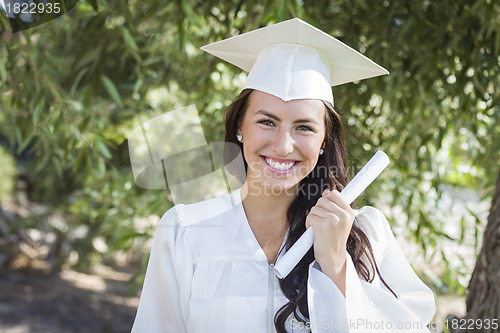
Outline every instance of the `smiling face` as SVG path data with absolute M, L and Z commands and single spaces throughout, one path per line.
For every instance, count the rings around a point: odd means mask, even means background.
M 313 99 L 295 100 L 285 102 L 279 98 L 269 94 L 255 90 L 251 93 L 246 111 L 238 131 L 242 135 L 243 151 L 247 165 L 247 181 L 250 189 L 256 189 L 271 194 L 280 194 L 297 186 L 299 182 L 311 172 L 316 165 L 325 136 L 325 106 L 322 101 Z

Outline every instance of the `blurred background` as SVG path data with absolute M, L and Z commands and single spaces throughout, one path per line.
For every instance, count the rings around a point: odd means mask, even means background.
M 375 183 L 357 200 L 357 206 L 374 205 L 385 213 L 401 246 L 418 275 L 436 292 L 437 312 L 433 322 L 432 332 L 448 331 L 445 318 L 499 318 L 500 188 L 497 184 L 500 170 L 500 3 L 492 0 L 433 0 L 269 1 L 125 1 L 87 0 L 72 4 L 67 13 L 46 23 L 15 32 L 4 5 L 0 15 L 0 332 L 129 332 L 133 321 L 155 227 L 161 215 L 173 205 L 170 191 L 139 188 L 133 178 L 127 142 L 128 135 L 142 123 L 168 111 L 195 104 L 207 142 L 223 141 L 222 116 L 225 108 L 240 91 L 247 74 L 199 50 L 200 46 L 297 16 L 328 33 L 390 70 L 391 75 L 334 87 L 335 104 L 344 121 L 352 177 L 378 149 L 385 151 L 393 161 Z M 484 327 L 478 331 L 495 332 Z

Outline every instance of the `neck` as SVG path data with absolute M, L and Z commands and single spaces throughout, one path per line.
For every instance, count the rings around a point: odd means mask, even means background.
M 241 189 L 242 202 L 248 221 L 253 232 L 262 247 L 278 242 L 280 246 L 288 228 L 288 222 L 286 215 L 288 209 L 295 197 L 295 192 L 291 191 L 285 192 L 278 195 L 272 194 L 267 194 L 268 191 L 254 190 L 246 182 Z M 289 194 L 293 192 L 294 194 Z

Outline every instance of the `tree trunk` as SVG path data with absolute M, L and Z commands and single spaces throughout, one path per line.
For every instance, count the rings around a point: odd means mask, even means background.
M 500 174 L 499 174 L 486 228 L 484 233 L 483 244 L 477 259 L 476 264 L 469 283 L 466 304 L 467 312 L 464 318 L 454 318 L 448 317 L 448 326 L 451 332 L 476 332 L 487 333 L 500 332 L 500 244 Z

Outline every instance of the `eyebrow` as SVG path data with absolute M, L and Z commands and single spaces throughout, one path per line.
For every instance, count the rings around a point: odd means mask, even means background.
M 259 110 L 254 113 L 258 114 L 256 113 L 262 114 L 279 122 L 281 122 L 281 119 L 277 116 L 265 110 Z M 295 124 L 298 123 L 312 123 L 318 125 L 320 124 L 316 121 L 316 120 L 308 118 L 303 118 L 305 119 L 298 119 L 292 122 Z

